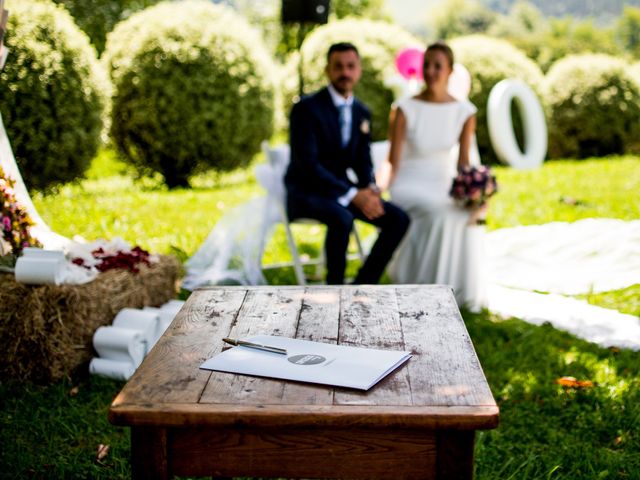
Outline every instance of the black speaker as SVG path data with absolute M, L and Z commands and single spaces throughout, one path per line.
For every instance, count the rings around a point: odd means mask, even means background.
M 328 19 L 330 0 L 282 0 L 282 23 L 316 23 L 320 24 L 327 23 Z

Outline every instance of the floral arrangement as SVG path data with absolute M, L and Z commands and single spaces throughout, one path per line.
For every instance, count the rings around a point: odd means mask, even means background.
M 0 230 L 2 233 L 2 238 L 11 246 L 13 257 L 18 257 L 24 248 L 30 246 L 40 246 L 39 242 L 30 235 L 30 228 L 34 223 L 23 206 L 19 204 L 14 189 L 16 181 L 4 175 L 4 171 L 0 167 Z
M 470 208 L 476 208 L 485 205 L 488 199 L 497 192 L 498 188 L 495 176 L 492 175 L 490 169 L 485 166 L 479 166 L 477 167 L 466 167 L 462 169 L 454 179 L 450 191 L 450 195 L 459 207 Z
M 87 262 L 84 258 L 77 257 L 72 260 L 74 264 L 88 268 L 95 267 L 98 271 L 103 272 L 113 269 L 125 269 L 138 274 L 141 263 L 151 267 L 152 259 L 148 251 L 144 250 L 138 246 L 128 250 L 118 250 L 114 252 L 102 247 L 97 248 L 90 253 L 96 262 Z

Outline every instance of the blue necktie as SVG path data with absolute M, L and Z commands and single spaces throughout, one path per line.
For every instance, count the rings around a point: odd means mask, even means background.
M 339 109 L 339 121 L 341 136 L 342 143 L 342 147 L 345 147 L 349 143 L 350 137 L 350 126 L 347 120 L 347 111 L 348 105 L 343 104 L 338 107 Z

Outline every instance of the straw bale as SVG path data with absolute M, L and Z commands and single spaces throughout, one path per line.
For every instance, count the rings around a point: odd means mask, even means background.
M 69 376 L 79 367 L 87 363 L 95 353 L 92 346 L 92 335 L 99 326 L 110 325 L 118 312 L 124 307 L 141 308 L 145 306 L 158 306 L 175 297 L 177 281 L 180 273 L 180 264 L 174 257 L 160 255 L 160 261 L 149 267 L 143 266 L 137 274 L 122 270 L 111 270 L 100 274 L 96 280 L 85 285 L 33 286 L 17 283 L 12 274 L 0 274 L 0 380 L 12 378 L 39 383 L 48 383 Z

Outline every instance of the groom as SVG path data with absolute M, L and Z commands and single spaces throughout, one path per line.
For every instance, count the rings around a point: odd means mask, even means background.
M 353 90 L 361 75 L 361 66 L 359 54 L 355 46 L 349 43 L 337 43 L 330 47 L 327 56 L 326 74 L 330 85 L 294 105 L 290 118 L 290 134 L 291 160 L 285 178 L 289 219 L 304 218 L 315 219 L 328 226 L 325 244 L 327 267 L 327 284 L 344 284 L 347 249 L 355 218 L 378 226 L 380 234 L 369 255 L 353 282 L 357 284 L 377 284 L 394 251 L 402 239 L 409 225 L 409 218 L 406 213 L 394 205 L 381 199 L 380 192 L 376 185 L 370 156 L 371 118 L 368 108 L 353 97 Z M 357 182 L 351 182 L 346 172 L 350 167 L 357 175 Z

